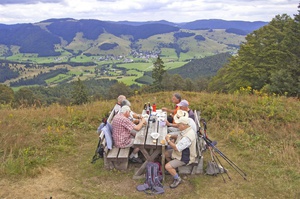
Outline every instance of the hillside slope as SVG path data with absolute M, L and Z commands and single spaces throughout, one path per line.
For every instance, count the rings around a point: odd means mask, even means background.
M 99 138 L 95 132 L 102 117 L 115 105 L 115 100 L 112 101 L 100 101 L 82 106 L 65 107 L 56 105 L 50 107 L 21 109 L 0 108 L 0 163 L 0 198 L 58 198 L 121 198 L 153 198 L 153 196 L 148 197 L 145 193 L 136 191 L 136 186 L 143 183 L 143 179 L 139 180 L 132 180 L 135 166 L 131 165 L 129 171 L 121 172 L 115 170 L 105 171 L 102 158 L 94 164 L 90 163 Z M 241 91 L 233 95 L 186 92 L 180 92 L 183 98 L 189 100 L 191 109 L 201 110 L 201 117 L 206 119 L 208 127 L 208 136 L 213 140 L 217 140 L 217 146 L 228 158 L 239 166 L 247 175 L 247 181 L 242 178 L 231 166 L 224 162 L 223 163 L 232 181 L 224 174 L 225 184 L 221 175 L 216 177 L 207 175 L 185 176 L 182 184 L 176 189 L 167 188 L 172 179 L 167 174 L 165 185 L 165 193 L 157 198 L 231 198 L 264 198 L 268 199 L 293 198 L 298 198 L 300 178 L 299 169 L 300 155 L 300 138 L 299 131 L 300 127 L 298 110 L 300 109 L 299 99 L 273 96 L 262 96 L 258 93 L 249 96 L 246 91 Z M 129 99 L 133 110 L 140 112 L 145 102 L 156 102 L 157 108 L 173 106 L 171 99 L 172 92 L 138 95 Z M 204 168 L 211 157 L 207 150 L 204 154 Z

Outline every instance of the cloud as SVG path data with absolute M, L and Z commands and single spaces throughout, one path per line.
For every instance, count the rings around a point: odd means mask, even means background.
M 63 1 L 65 0 L 1 0 L 0 5 L 3 4 L 1 5 L 14 4 L 30 4 L 45 3 L 58 3 Z
M 51 18 L 95 19 L 107 21 L 147 21 L 166 20 L 172 22 L 187 22 L 202 19 L 217 19 L 232 20 L 255 21 L 269 21 L 279 14 L 287 14 L 293 17 L 297 12 L 298 1 L 293 0 L 267 0 L 263 1 L 259 0 L 151 0 L 153 1 L 145 0 L 0 0 L 0 23 L 12 24 L 13 23 L 33 23 Z

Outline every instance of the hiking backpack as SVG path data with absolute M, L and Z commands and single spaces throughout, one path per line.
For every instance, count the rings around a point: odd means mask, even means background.
M 144 184 L 136 186 L 138 191 L 143 191 L 147 194 L 163 194 L 164 192 L 163 186 L 162 183 L 162 174 L 160 168 L 160 164 L 155 162 L 148 162 L 146 168 L 146 178 Z

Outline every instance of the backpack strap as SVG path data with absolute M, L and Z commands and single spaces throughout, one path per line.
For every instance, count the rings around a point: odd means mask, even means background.
M 163 184 L 162 186 L 159 172 L 159 165 L 157 163 L 153 163 L 153 177 L 154 183 L 153 190 L 154 194 L 162 194 L 164 193 Z
M 145 177 L 146 177 L 144 184 L 140 185 L 137 186 L 137 190 L 139 191 L 143 191 L 145 192 L 147 190 L 152 190 L 153 186 L 152 173 L 152 166 L 151 162 L 148 162 L 146 168 L 146 173 Z

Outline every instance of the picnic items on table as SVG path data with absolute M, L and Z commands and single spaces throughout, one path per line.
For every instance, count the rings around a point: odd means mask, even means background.
M 156 110 L 156 112 L 150 112 L 147 115 L 145 109 L 143 109 L 142 117 L 148 117 L 147 124 L 139 131 L 136 134 L 134 142 L 134 146 L 139 148 L 146 160 L 138 170 L 136 171 L 135 176 L 141 176 L 144 172 L 146 168 L 147 163 L 149 162 L 153 162 L 161 153 L 164 157 L 164 154 L 162 154 L 162 147 L 164 146 L 161 141 L 164 140 L 165 142 L 165 137 L 167 133 L 167 126 L 165 125 L 160 125 L 159 121 L 160 122 L 166 120 L 167 114 L 161 110 Z M 161 166 L 164 167 L 164 165 Z

